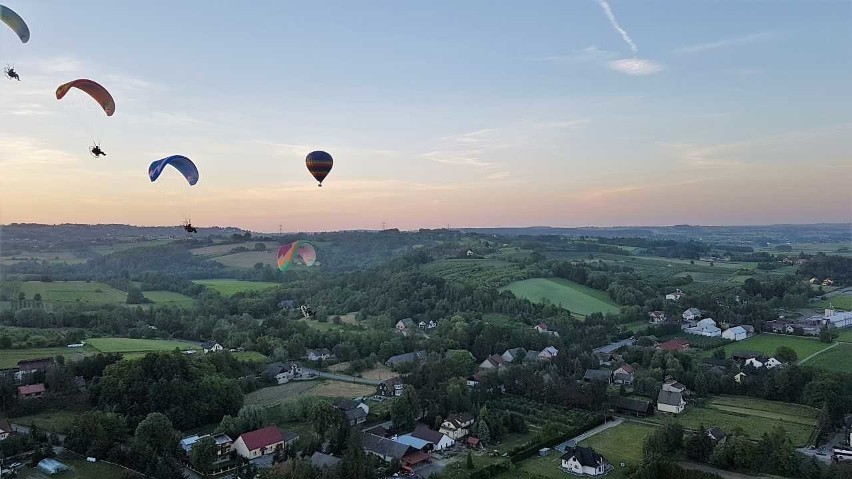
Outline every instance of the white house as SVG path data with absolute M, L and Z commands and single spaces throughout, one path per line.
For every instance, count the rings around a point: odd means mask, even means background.
M 301 377 L 302 373 L 302 368 L 297 364 L 293 362 L 288 362 L 275 369 L 278 371 L 274 374 L 277 384 L 284 384 L 295 378 Z
M 328 349 L 312 349 L 308 350 L 307 359 L 313 361 L 326 360 L 331 358 L 332 354 Z
M 532 328 L 539 333 L 544 334 L 548 334 L 556 337 L 560 337 L 559 336 L 558 332 L 550 330 L 548 326 L 544 323 L 538 323 L 537 325 Z
M 666 322 L 667 318 L 665 312 L 661 311 L 649 311 L 649 324 L 658 324 Z
M 738 383 L 741 383 L 744 378 L 748 376 L 745 373 L 741 372 L 734 376 L 734 381 Z
M 286 444 L 291 445 L 300 437 L 294 433 L 284 432 L 275 426 L 270 426 L 264 428 L 242 434 L 238 438 L 233 445 L 233 449 L 241 456 L 247 459 L 251 459 L 273 453 L 278 447 L 282 447 Z
M 687 333 L 709 337 L 718 337 L 722 335 L 721 329 L 718 328 L 715 321 L 711 318 L 706 318 L 699 321 L 695 327 L 687 328 L 683 331 Z
M 684 311 L 682 315 L 683 319 L 689 321 L 695 320 L 701 317 L 702 313 L 699 309 L 693 307 Z
M 676 290 L 676 291 L 672 293 L 667 294 L 665 297 L 666 300 L 673 301 L 677 301 L 681 299 L 684 295 L 684 294 L 681 290 L 677 289 Z
M 774 357 L 770 357 L 764 364 L 764 366 L 768 369 L 772 369 L 783 365 L 783 363 L 775 358 Z
M 13 431 L 11 426 L 9 422 L 4 419 L 0 419 L 0 441 L 7 439 Z
M 682 396 L 682 393 L 664 389 L 658 394 L 657 409 L 661 412 L 667 412 L 675 414 L 679 414 L 684 410 L 686 403 Z
M 474 422 L 474 417 L 468 413 L 463 413 L 459 414 L 451 414 L 442 423 L 439 432 L 448 436 L 452 439 L 457 440 L 468 435 L 470 428 Z
M 203 342 L 201 346 L 205 353 L 214 352 L 219 352 L 224 350 L 223 346 L 216 342 L 211 340 Z
M 577 446 L 572 448 L 567 448 L 565 453 L 561 458 L 561 468 L 566 471 L 577 475 L 592 476 L 601 476 L 612 470 L 612 466 L 600 455 L 591 448 Z
M 558 354 L 558 350 L 552 346 L 548 346 L 538 354 L 538 358 L 542 360 L 549 360 L 556 357 Z
M 749 358 L 745 361 L 745 365 L 750 365 L 755 368 L 760 368 L 764 366 L 764 363 L 760 361 L 756 358 Z
M 434 451 L 440 451 L 455 446 L 455 441 L 450 436 L 433 430 L 425 426 L 420 425 L 409 435 L 424 440 L 432 444 Z
M 740 326 L 734 326 L 736 327 L 729 328 L 722 333 L 723 338 L 735 341 L 739 341 L 747 338 L 748 335 L 747 330 Z

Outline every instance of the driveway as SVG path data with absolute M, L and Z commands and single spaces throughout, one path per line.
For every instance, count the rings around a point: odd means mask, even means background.
M 795 450 L 806 456 L 812 457 L 819 461 L 829 465 L 832 463 L 833 447 L 836 445 L 845 445 L 846 436 L 842 433 L 837 433 L 831 437 L 828 441 L 816 448 L 799 448 Z
M 587 431 L 580 435 L 569 440 L 578 443 L 586 439 L 606 430 L 624 423 L 625 419 L 619 417 L 598 426 Z M 554 447 L 561 453 L 565 452 L 565 443 L 561 444 Z
M 677 464 L 686 469 L 698 470 L 710 473 L 718 474 L 720 476 L 725 479 L 786 479 L 782 476 L 768 475 L 754 476 L 715 468 L 708 465 L 682 461 Z

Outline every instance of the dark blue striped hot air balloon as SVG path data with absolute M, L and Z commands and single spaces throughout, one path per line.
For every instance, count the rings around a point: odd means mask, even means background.
M 306 156 L 306 165 L 309 171 L 318 182 L 318 186 L 322 187 L 322 183 L 331 170 L 333 165 L 333 159 L 331 155 L 324 151 L 313 151 Z

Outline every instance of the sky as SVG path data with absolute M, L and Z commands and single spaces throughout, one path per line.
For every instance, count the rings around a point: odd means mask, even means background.
M 392 0 L 295 2 L 261 0 L 224 6 L 204 0 L 130 2 L 1 0 L 28 21 L 32 39 L 25 45 L 0 24 L 0 63 L 14 66 L 23 81 L 0 81 L 0 222 L 173 224 L 189 219 L 197 226 L 234 226 L 259 231 L 324 231 L 348 229 L 520 226 L 818 223 L 852 221 L 852 33 L 851 1 L 680 1 L 574 0 L 492 2 L 487 0 L 402 2 Z M 54 88 L 77 77 L 95 79 L 111 91 L 117 103 L 115 116 L 108 118 L 78 91 L 57 102 Z M 146 175 L 150 162 L 175 153 L 191 157 L 200 169 L 200 181 L 192 188 L 172 170 L 152 184 Z M 325 150 L 335 157 L 334 168 L 320 189 L 304 167 L 306 153 Z M 95 139 L 109 156 L 95 160 L 86 151 Z

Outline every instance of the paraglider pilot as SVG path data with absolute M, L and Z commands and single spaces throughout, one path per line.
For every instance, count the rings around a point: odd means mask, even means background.
M 198 232 L 196 228 L 191 225 L 192 224 L 188 222 L 186 223 L 185 223 L 183 227 L 187 233 L 196 233 Z
M 95 145 L 91 147 L 90 151 L 93 156 L 97 158 L 101 156 L 107 156 L 105 152 L 103 152 L 99 146 L 99 145 L 95 144 Z
M 14 69 L 14 67 L 5 67 L 4 71 L 6 75 L 10 80 L 13 79 L 20 81 L 20 77 Z

